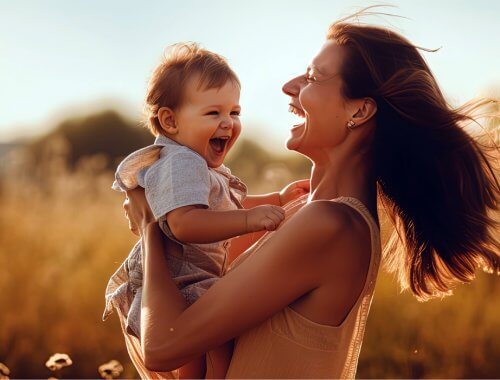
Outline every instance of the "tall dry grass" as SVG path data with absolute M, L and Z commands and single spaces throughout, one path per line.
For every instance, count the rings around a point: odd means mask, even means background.
M 122 196 L 110 190 L 112 174 L 105 170 L 105 160 L 101 155 L 82 160 L 75 171 L 69 171 L 57 150 L 35 173 L 25 168 L 30 167 L 29 157 L 12 155 L 8 166 L 4 166 L 0 186 L 0 361 L 8 365 L 13 378 L 29 377 L 34 378 L 48 377 L 51 373 L 43 366 L 46 359 L 52 352 L 66 352 L 72 357 L 74 365 L 66 369 L 65 377 L 94 378 L 98 376 L 97 368 L 102 362 L 115 359 L 125 364 L 124 379 L 137 376 L 127 356 L 117 319 L 113 318 L 103 324 L 101 317 L 104 305 L 103 295 L 108 278 L 127 254 L 136 238 L 128 231 L 121 204 Z M 358 374 L 360 378 L 475 377 L 499 377 L 500 338 L 498 329 L 500 284 L 497 276 L 480 275 L 474 283 L 459 288 L 453 297 L 419 304 L 410 294 L 400 294 L 396 284 L 388 275 L 380 275 L 360 359 Z M 289 170 L 293 165 L 274 163 L 259 171 L 260 181 L 254 183 L 255 170 L 241 167 L 234 170 L 236 175 L 241 175 L 255 193 L 278 189 L 290 180 L 301 177 L 305 174 Z M 384 236 L 389 230 L 384 226 Z
M 46 164 L 43 178 L 31 179 L 31 174 L 13 169 L 2 179 L 0 201 L 0 290 L 0 360 L 9 366 L 12 378 L 25 377 L 35 378 L 46 377 L 51 373 L 43 366 L 46 359 L 52 352 L 66 352 L 72 357 L 74 365 L 66 369 L 65 377 L 99 378 L 97 367 L 103 362 L 114 358 L 126 364 L 123 377 L 136 377 L 135 371 L 128 358 L 116 319 L 103 324 L 101 320 L 104 303 L 103 292 L 110 275 L 125 256 L 135 239 L 128 231 L 120 204 L 120 196 L 109 189 L 112 174 L 102 171 L 99 158 L 82 162 L 77 172 L 69 173 L 61 161 L 55 160 Z

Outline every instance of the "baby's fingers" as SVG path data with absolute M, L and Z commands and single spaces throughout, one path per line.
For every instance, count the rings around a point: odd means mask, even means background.
M 266 229 L 266 230 L 271 231 L 275 230 L 281 223 L 285 216 L 279 213 L 274 212 L 271 214 L 267 215 L 267 216 L 264 220 L 264 225 Z
M 269 231 L 273 231 L 276 230 L 276 229 L 279 224 L 279 222 L 274 220 L 270 217 L 266 217 L 263 222 L 263 223 L 265 230 Z
M 273 205 L 272 207 L 271 205 L 271 209 L 273 213 L 274 214 L 282 218 L 284 218 L 285 214 L 285 211 L 282 207 Z

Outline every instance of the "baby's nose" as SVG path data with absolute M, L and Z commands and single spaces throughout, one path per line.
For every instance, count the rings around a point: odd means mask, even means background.
M 221 120 L 220 127 L 224 129 L 228 129 L 233 128 L 233 121 L 231 117 L 225 117 L 225 118 Z

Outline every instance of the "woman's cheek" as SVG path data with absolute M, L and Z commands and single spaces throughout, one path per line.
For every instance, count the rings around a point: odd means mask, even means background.
M 299 102 L 302 107 L 307 114 L 313 114 L 314 112 L 314 104 L 315 106 L 314 98 L 314 94 L 312 94 L 306 89 L 304 89 L 299 95 Z

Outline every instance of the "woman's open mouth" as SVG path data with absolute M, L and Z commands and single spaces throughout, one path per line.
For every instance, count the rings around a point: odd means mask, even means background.
M 295 123 L 293 126 L 292 130 L 303 126 L 305 123 L 306 114 L 305 113 L 303 110 L 291 104 L 289 104 L 289 112 L 299 117 L 302 121 L 299 123 Z
M 222 136 L 218 137 L 212 138 L 209 141 L 210 145 L 214 151 L 218 154 L 222 154 L 225 150 L 231 137 L 228 136 Z

